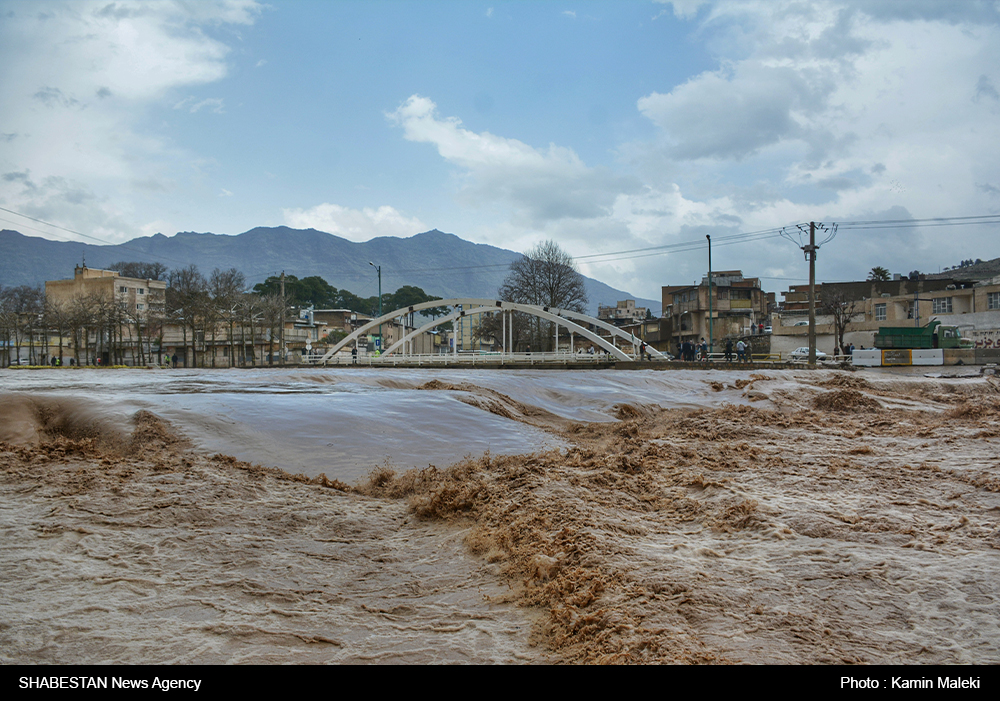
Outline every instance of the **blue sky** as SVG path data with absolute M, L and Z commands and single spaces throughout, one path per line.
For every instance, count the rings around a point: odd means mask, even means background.
M 116 243 L 157 232 L 197 231 L 236 234 L 257 226 L 315 227 L 359 242 L 377 236 L 409 236 L 434 227 L 479 242 L 522 251 L 549 237 L 578 258 L 583 272 L 643 297 L 658 298 L 660 285 L 690 283 L 706 270 L 705 233 L 714 236 L 713 269 L 741 268 L 775 291 L 805 280 L 806 266 L 796 245 L 778 236 L 722 245 L 723 237 L 815 220 L 829 222 L 1000 214 L 1000 11 L 996 2 L 877 1 L 599 2 L 218 2 L 0 1 L 0 206 Z M 935 271 L 969 257 L 1000 257 L 995 225 L 930 228 L 843 230 L 819 252 L 819 279 L 860 279 L 876 264 L 896 272 Z M 65 240 L 74 236 L 0 211 L 0 226 Z M 605 259 L 585 256 L 696 241 L 690 250 Z

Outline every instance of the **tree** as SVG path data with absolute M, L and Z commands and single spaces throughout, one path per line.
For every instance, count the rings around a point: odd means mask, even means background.
M 510 271 L 498 291 L 498 295 L 501 300 L 580 312 L 585 311 L 588 300 L 583 276 L 577 271 L 572 257 L 550 239 L 532 248 L 511 264 Z M 533 317 L 528 325 L 530 332 L 525 334 L 525 343 L 537 349 L 549 348 L 552 343 L 552 323 Z M 498 339 L 502 336 L 502 318 L 498 315 L 492 315 L 479 325 L 479 337 Z M 513 321 L 515 331 L 524 327 L 524 320 Z M 514 314 L 515 318 L 522 315 Z
M 870 281 L 874 281 L 878 282 L 890 280 L 890 273 L 885 267 L 877 266 L 872 268 L 867 279 Z
M 844 294 L 836 294 L 829 298 L 825 297 L 821 308 L 821 313 L 828 314 L 832 317 L 838 346 L 842 353 L 845 346 L 844 337 L 846 331 L 854 316 L 860 312 L 861 301 L 849 299 Z
M 500 299 L 519 303 L 553 307 L 580 312 L 585 311 L 588 300 L 583 276 L 577 271 L 572 257 L 566 253 L 551 239 L 537 245 L 511 264 L 510 272 L 499 289 Z
M 123 277 L 152 280 L 164 280 L 168 268 L 164 265 L 159 263 L 119 261 L 108 266 L 107 270 L 117 271 Z
M 246 279 L 242 272 L 235 268 L 224 271 L 215 267 L 208 282 L 209 291 L 211 298 L 211 314 L 213 321 L 211 328 L 211 333 L 214 347 L 216 338 L 216 331 L 214 320 L 222 321 L 227 327 L 228 355 L 230 366 L 234 365 L 235 351 L 235 326 L 240 298 L 246 287 Z M 216 351 L 213 346 L 212 361 L 212 366 L 215 366 Z
M 208 282 L 198 270 L 193 264 L 185 268 L 173 270 L 170 275 L 166 298 L 167 316 L 182 327 L 183 346 L 185 349 L 183 366 L 187 367 L 187 330 L 191 331 L 191 348 L 192 366 L 197 366 L 197 334 L 199 322 L 204 319 L 209 295 L 208 290 Z

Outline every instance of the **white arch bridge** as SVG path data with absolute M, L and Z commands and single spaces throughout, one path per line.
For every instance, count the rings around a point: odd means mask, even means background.
M 554 336 L 557 340 L 560 326 L 570 332 L 570 355 L 562 354 L 564 359 L 573 355 L 574 336 L 578 335 L 590 341 L 619 360 L 628 361 L 638 360 L 639 338 L 603 321 L 579 312 L 551 307 L 523 304 L 500 300 L 473 298 L 455 298 L 425 302 L 398 309 L 380 316 L 363 325 L 342 340 L 315 362 L 319 364 L 326 364 L 337 357 L 338 352 L 356 342 L 358 338 L 387 322 L 426 309 L 445 306 L 455 309 L 451 313 L 434 319 L 408 333 L 383 351 L 380 357 L 368 360 L 395 362 L 399 358 L 409 358 L 413 339 L 447 322 L 483 314 L 503 314 L 503 348 L 509 349 L 513 346 L 508 340 L 513 331 L 510 315 L 514 312 L 522 312 L 554 323 Z M 647 345 L 647 352 L 661 360 L 668 360 L 667 356 Z M 614 343 L 615 339 L 627 342 L 631 352 L 627 353 Z M 603 337 L 587 326 L 608 331 L 609 337 Z M 535 358 L 542 360 L 547 356 L 556 356 L 560 354 L 535 354 Z M 514 358 L 515 354 L 505 351 L 500 355 Z M 457 343 L 452 354 L 457 360 Z

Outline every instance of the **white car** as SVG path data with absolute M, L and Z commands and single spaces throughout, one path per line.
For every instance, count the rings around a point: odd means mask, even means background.
M 789 360 L 794 361 L 808 361 L 809 357 L 809 347 L 800 347 L 789 354 Z M 829 357 L 823 352 L 816 350 L 816 360 L 819 361 L 825 360 Z
M 810 322 L 806 321 L 798 321 L 792 325 L 793 327 L 808 326 Z

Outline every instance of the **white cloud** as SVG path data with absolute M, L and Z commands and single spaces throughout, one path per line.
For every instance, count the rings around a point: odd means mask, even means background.
M 619 193 L 639 191 L 639 183 L 633 178 L 616 176 L 607 169 L 587 167 L 572 149 L 551 144 L 545 149 L 537 149 L 520 141 L 493 135 L 488 132 L 476 133 L 463 128 L 461 120 L 454 117 L 442 118 L 437 115 L 436 105 L 429 98 L 413 95 L 387 118 L 403 127 L 405 139 L 434 144 L 442 157 L 464 170 L 467 177 L 462 193 L 463 201 L 475 207 L 495 201 L 511 206 L 515 219 L 525 226 L 542 226 L 547 222 L 566 218 L 583 219 L 607 215 Z
M 637 100 L 637 108 L 660 130 L 657 143 L 633 144 L 622 150 L 645 172 L 671 172 L 706 226 L 723 227 L 726 217 L 736 218 L 742 230 L 753 230 L 813 219 L 833 221 L 878 217 L 879 212 L 893 211 L 900 216 L 926 217 L 990 213 L 996 208 L 993 192 L 981 184 L 1000 182 L 1000 107 L 995 86 L 1000 77 L 1000 30 L 996 3 L 716 2 L 704 14 L 689 6 L 677 16 L 703 17 L 695 32 L 718 53 L 718 66 L 666 91 L 653 92 Z M 821 255 L 822 274 L 833 279 L 851 278 L 878 264 L 913 270 L 942 255 L 940 242 L 933 234 L 843 233 Z M 660 227 L 672 237 L 678 230 L 677 210 L 664 195 L 652 190 L 648 196 L 621 198 L 615 212 L 637 234 Z M 776 241 L 744 248 L 743 268 L 801 271 L 793 251 Z M 996 256 L 995 245 L 982 231 L 965 230 L 950 241 L 966 255 Z M 639 206 L 643 201 L 664 200 L 661 208 Z
M 218 114 L 224 113 L 224 98 L 207 98 L 202 100 L 198 100 L 194 96 L 189 96 L 174 105 L 173 109 L 178 110 L 185 109 L 191 113 L 196 113 L 204 108 L 208 111 Z
M 334 204 L 324 203 L 308 209 L 283 209 L 284 222 L 292 228 L 303 229 L 311 228 L 336 235 L 357 242 L 366 241 L 379 236 L 409 237 L 433 228 L 422 223 L 419 219 L 405 216 L 392 207 L 384 206 L 374 208 L 352 209 Z
M 153 109 L 177 103 L 176 91 L 220 80 L 226 75 L 229 46 L 203 32 L 205 27 L 252 24 L 262 6 L 249 0 L 189 3 L 180 1 L 123 2 L 95 1 L 10 2 L 4 4 L 5 16 L 0 25 L 0 122 L 15 138 L 0 142 L 0 172 L 32 172 L 33 191 L 9 181 L 0 181 L 0 198 L 7 206 L 81 230 L 99 231 L 116 242 L 133 236 L 142 223 L 133 221 L 128 194 L 134 183 L 150 182 L 150 173 L 185 169 L 188 157 L 141 127 Z M 222 111 L 221 97 L 187 102 L 188 110 Z M 87 192 L 87 197 L 69 195 Z
M 691 19 L 696 16 L 699 10 L 703 5 L 707 4 L 707 0 L 654 0 L 658 2 L 672 5 L 673 12 L 676 17 L 682 19 Z

